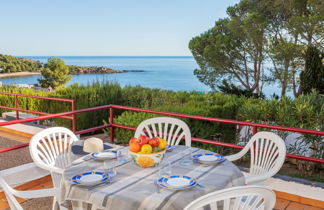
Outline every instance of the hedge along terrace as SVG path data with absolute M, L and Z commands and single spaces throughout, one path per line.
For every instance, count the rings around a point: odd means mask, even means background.
M 78 102 L 76 108 L 79 109 L 111 104 L 115 104 L 143 108 L 212 117 L 255 122 L 285 126 L 318 130 L 323 130 L 324 124 L 324 96 L 313 93 L 307 95 L 303 95 L 295 99 L 283 98 L 279 100 L 271 99 L 266 100 L 214 93 L 179 92 L 128 86 L 122 88 L 117 83 L 103 82 L 95 82 L 86 86 L 79 85 L 77 84 L 49 93 L 5 86 L 0 89 L 3 92 L 11 92 L 35 95 L 74 99 Z M 183 119 L 189 126 L 194 137 L 210 139 L 220 139 L 221 141 L 235 143 L 238 138 L 239 129 L 234 125 L 187 119 Z M 19 104 L 21 108 L 51 113 L 57 113 L 71 110 L 71 106 L 67 103 L 57 102 L 35 99 L 19 98 Z M 102 125 L 104 120 L 108 120 L 108 110 L 101 110 L 94 112 L 90 112 L 77 115 L 77 129 L 80 130 L 100 125 Z M 144 119 L 156 116 L 152 114 L 115 110 L 115 123 L 136 127 Z M 321 143 L 322 139 L 314 135 L 305 135 L 303 139 L 298 144 L 308 143 L 315 151 L 313 156 L 320 158 L 324 158 L 324 149 Z M 120 143 L 127 143 L 133 132 L 120 129 L 116 129 L 116 137 Z M 0 103 L 4 105 L 14 107 L 14 100 L 12 96 L 6 96 L 0 95 Z M 71 121 L 64 119 L 54 119 L 54 124 L 71 128 Z M 298 145 L 294 145 L 297 146 L 290 151 L 296 154 L 303 154 Z M 287 132 L 278 132 L 284 139 L 287 135 Z M 0 110 L 1 113 L 9 110 Z

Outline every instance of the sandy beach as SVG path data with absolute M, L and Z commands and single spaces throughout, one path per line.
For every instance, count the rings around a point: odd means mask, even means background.
M 39 72 L 16 72 L 14 73 L 0 73 L 0 78 L 13 77 L 20 77 L 25 76 L 38 75 L 41 73 Z

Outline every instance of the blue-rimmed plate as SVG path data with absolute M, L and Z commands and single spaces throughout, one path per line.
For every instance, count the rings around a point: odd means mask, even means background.
M 120 151 L 109 151 L 103 150 L 105 151 L 91 153 L 91 156 L 95 159 L 111 159 L 116 158 L 119 154 Z
M 169 152 L 173 151 L 174 147 L 173 145 L 167 145 L 166 147 L 166 151 Z
M 197 183 L 195 179 L 191 177 L 187 176 L 179 175 L 175 175 L 173 176 L 164 176 L 158 179 L 157 182 L 158 185 L 163 188 L 171 190 L 183 190 L 188 189 L 197 185 Z
M 71 182 L 74 184 L 88 186 L 94 185 L 102 183 L 107 182 L 110 178 L 109 174 L 104 172 L 98 171 L 89 171 L 78 175 L 76 175 L 71 178 Z
M 192 156 L 193 161 L 205 164 L 215 164 L 223 162 L 225 160 L 224 156 L 221 155 L 216 153 L 200 153 Z

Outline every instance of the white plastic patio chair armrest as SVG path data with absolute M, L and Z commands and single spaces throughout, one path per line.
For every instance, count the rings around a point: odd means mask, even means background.
M 50 168 L 50 171 L 55 173 L 63 175 L 64 171 L 64 169 L 53 166 L 54 167 Z
M 36 198 L 49 197 L 56 196 L 58 191 L 53 188 L 48 188 L 50 189 L 33 190 L 27 191 L 18 191 L 13 189 L 13 194 L 18 197 L 27 199 Z
M 263 182 L 267 180 L 267 179 L 272 176 L 270 174 L 269 176 L 266 172 L 265 174 L 254 175 L 246 174 L 245 179 L 245 183 L 248 185 L 252 185 L 250 184 L 257 185 L 261 185 L 265 184 Z
M 235 154 L 231 155 L 225 156 L 226 159 L 230 161 L 234 161 L 239 159 L 244 156 L 246 152 L 242 150 L 241 151 Z

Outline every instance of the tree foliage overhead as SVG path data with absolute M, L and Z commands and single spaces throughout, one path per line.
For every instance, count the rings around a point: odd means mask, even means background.
M 42 64 L 38 61 L 31 60 L 23 58 L 18 58 L 13 56 L 5 55 L 0 54 L 0 73 L 8 73 L 23 72 L 27 71 L 31 72 L 35 72 L 40 71 L 41 67 L 42 69 Z
M 195 70 L 195 74 L 199 79 L 202 82 L 214 89 L 215 89 L 218 83 L 225 79 L 231 81 L 234 83 L 240 83 L 245 89 L 258 92 L 260 91 L 260 80 L 262 76 L 262 64 L 265 54 L 264 45 L 265 47 L 265 36 L 264 32 L 266 24 L 264 16 L 255 13 L 240 15 L 241 11 L 233 7 L 228 9 L 228 13 L 230 14 L 230 18 L 222 19 L 217 21 L 215 27 L 197 37 L 193 38 L 190 42 L 189 46 L 200 68 Z
M 41 70 L 42 78 L 38 80 L 41 86 L 46 88 L 48 87 L 57 88 L 64 85 L 68 82 L 69 82 L 72 76 L 67 74 L 69 74 L 69 66 L 65 65 L 64 61 L 58 58 L 52 57 L 50 59 L 49 57 L 47 64 L 45 64 L 45 67 Z
M 214 27 L 210 29 L 206 32 L 192 39 L 188 45 L 200 68 L 193 71 L 199 80 L 214 89 L 218 87 L 222 80 L 226 79 L 228 83 L 258 94 L 262 91 L 262 85 L 266 82 L 279 84 L 281 88 L 281 95 L 284 96 L 288 90 L 293 90 L 296 97 L 298 95 L 299 81 L 298 75 L 305 69 L 305 60 L 302 54 L 308 46 L 313 45 L 319 48 L 323 48 L 324 44 L 324 1 L 320 0 L 242 0 L 237 4 L 227 9 L 228 18 L 217 20 Z

